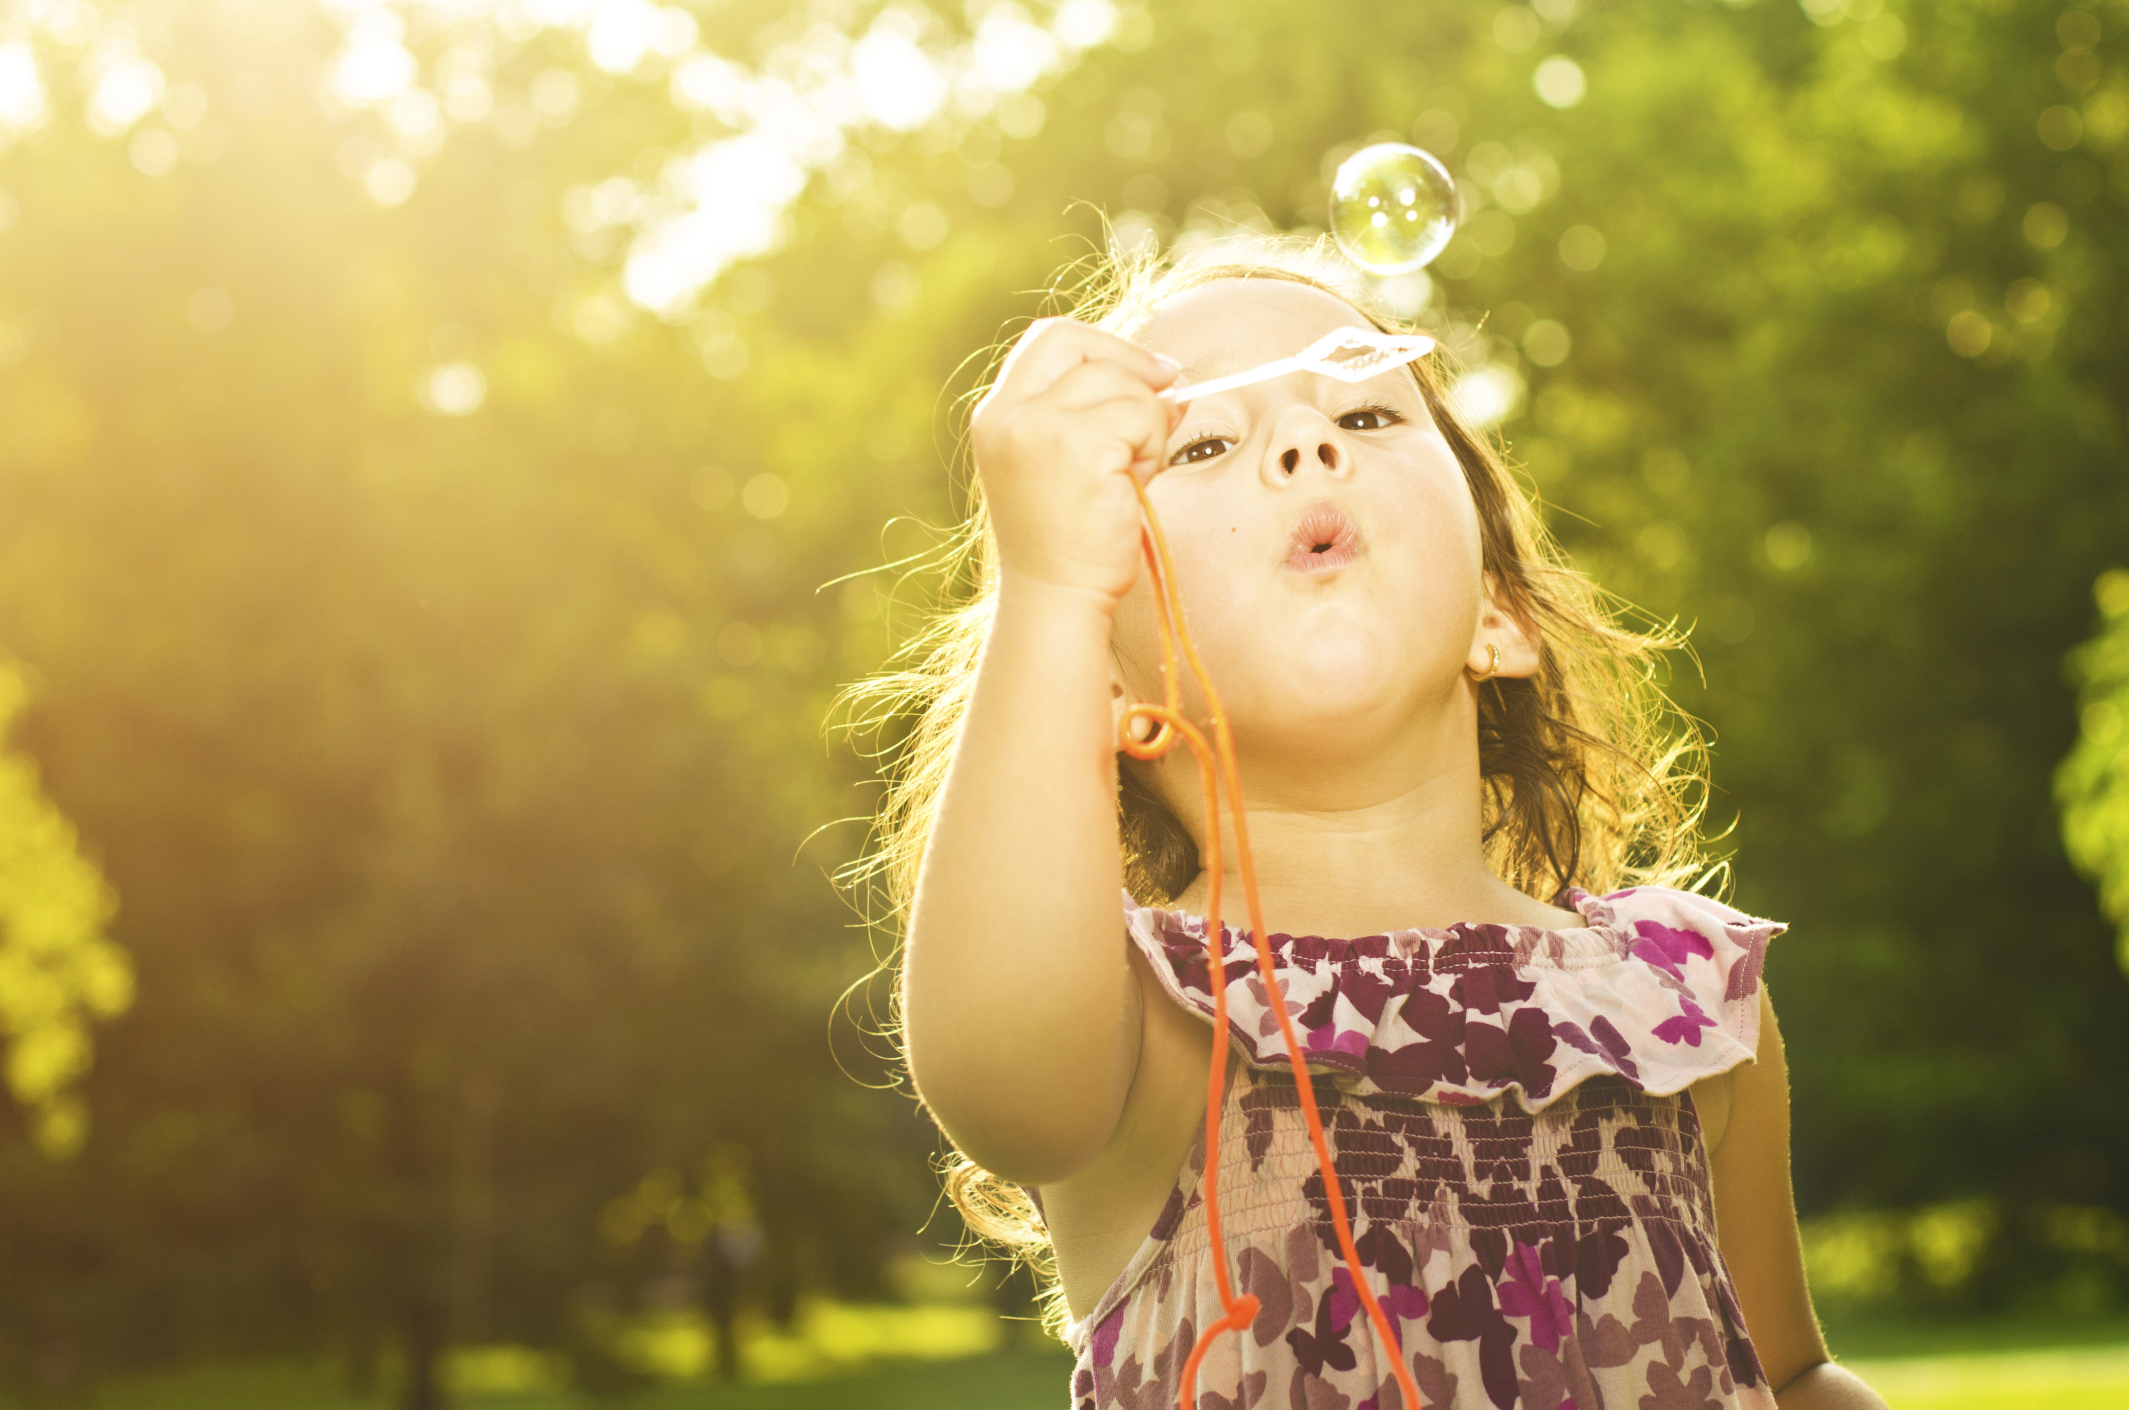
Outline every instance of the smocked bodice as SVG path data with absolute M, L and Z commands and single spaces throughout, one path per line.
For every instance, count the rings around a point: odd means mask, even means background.
M 1430 1407 L 1771 1406 L 1717 1243 L 1706 1155 L 1687 1087 L 1751 1059 L 1757 1047 L 1759 974 L 1766 944 L 1781 928 L 1693 894 L 1651 888 L 1570 899 L 1587 924 L 1569 931 L 1475 924 L 1354 939 L 1273 936 L 1275 985 L 1265 987 L 1248 935 L 1223 934 L 1222 967 L 1233 1049 L 1218 1152 L 1223 1233 L 1236 1282 L 1262 1304 L 1251 1329 L 1219 1339 L 1199 1374 L 1200 1410 L 1391 1410 L 1400 1397 L 1339 1253 L 1273 1007 L 1282 1002 L 1300 1032 L 1363 1265 Z M 1164 1410 L 1175 1405 L 1181 1366 L 1202 1327 L 1219 1316 L 1202 1196 L 1206 1152 L 1201 1134 L 1162 1214 L 1127 1268 L 1083 1321 L 1073 1324 L 1075 1410 Z M 1210 1021 L 1214 1009 L 1203 920 L 1128 902 L 1125 923 L 1172 999 Z

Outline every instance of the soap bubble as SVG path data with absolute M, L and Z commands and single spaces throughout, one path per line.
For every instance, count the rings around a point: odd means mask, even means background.
M 1419 148 L 1399 143 L 1380 143 L 1360 150 L 1338 167 L 1332 186 L 1330 220 L 1332 233 L 1343 252 L 1362 268 L 1381 276 L 1415 272 L 1441 254 L 1461 219 L 1461 202 L 1452 176 L 1436 158 Z

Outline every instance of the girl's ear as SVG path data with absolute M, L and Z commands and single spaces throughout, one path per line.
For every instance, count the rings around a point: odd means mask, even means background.
M 1498 578 L 1490 571 L 1483 574 L 1484 603 L 1466 661 L 1467 672 L 1476 679 L 1535 676 L 1539 668 L 1542 640 L 1533 623 L 1503 603 Z
M 1123 728 L 1125 712 L 1134 701 L 1117 667 L 1112 660 L 1111 676 L 1112 738 L 1121 738 L 1119 731 Z M 1142 741 L 1151 736 L 1154 726 L 1152 721 L 1141 717 L 1133 722 L 1133 737 Z

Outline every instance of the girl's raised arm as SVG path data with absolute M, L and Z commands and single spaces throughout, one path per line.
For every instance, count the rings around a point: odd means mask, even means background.
M 999 552 L 998 604 L 918 882 L 908 933 L 903 996 L 906 1049 L 917 1090 L 959 1148 L 991 1172 L 1027 1184 L 1057 1182 L 1094 1159 L 1113 1133 L 1135 1072 L 1138 1044 L 1137 990 L 1126 957 L 1122 917 L 1110 644 L 1111 614 L 1138 576 L 1140 517 L 1130 476 L 1157 472 L 1180 410 L 1154 396 L 1176 378 L 1175 365 L 1111 335 L 1069 320 L 1045 320 L 1021 339 L 973 420 L 973 449 Z
M 1885 1410 L 1885 1403 L 1861 1379 L 1830 1361 L 1807 1290 L 1790 1173 L 1790 1115 L 1785 1051 L 1766 987 L 1762 984 L 1757 1062 L 1730 1073 L 1731 1106 L 1727 1123 L 1711 1159 L 1719 1241 L 1737 1290 L 1748 1332 L 1782 1410 Z

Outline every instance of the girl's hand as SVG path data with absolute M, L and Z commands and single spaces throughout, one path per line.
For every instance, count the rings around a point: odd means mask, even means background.
M 977 469 L 997 538 L 1001 574 L 1089 592 L 1112 608 L 1134 584 L 1140 567 L 1140 515 L 1131 478 L 1148 479 L 1164 464 L 1166 443 L 1184 410 L 1154 396 L 1178 377 L 1178 364 L 1084 323 L 1062 318 L 1039 321 L 1019 340 L 973 418 L 972 439 Z

